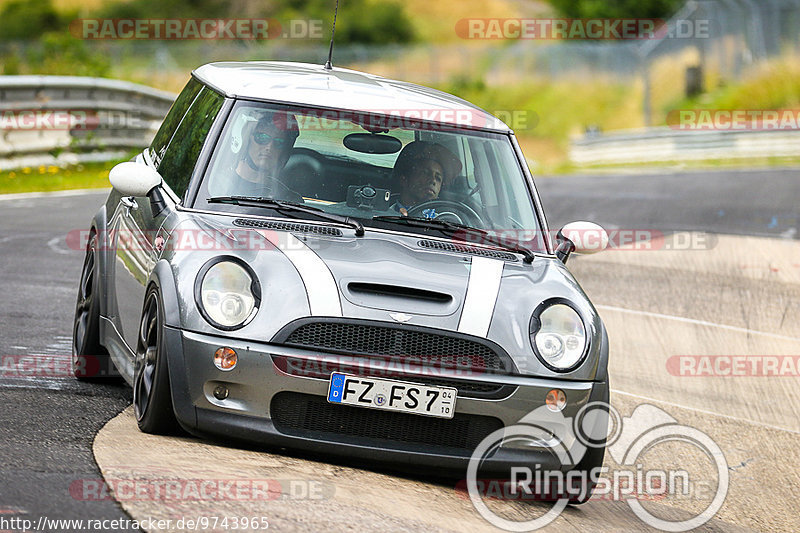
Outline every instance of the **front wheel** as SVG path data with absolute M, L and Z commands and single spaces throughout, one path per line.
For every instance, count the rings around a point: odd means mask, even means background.
M 155 434 L 168 434 L 173 432 L 179 427 L 172 406 L 168 369 L 163 337 L 163 311 L 158 289 L 152 286 L 146 294 L 139 331 L 135 363 L 133 389 L 133 403 L 138 426 L 142 432 Z
M 73 326 L 72 359 L 73 374 L 77 379 L 85 381 L 96 381 L 112 379 L 119 379 L 119 375 L 114 368 L 107 351 L 100 341 L 100 300 L 99 281 L 97 267 L 97 235 L 93 230 L 90 234 L 80 278 Z

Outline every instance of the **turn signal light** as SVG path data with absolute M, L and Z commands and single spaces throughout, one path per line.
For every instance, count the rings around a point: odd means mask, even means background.
M 236 367 L 238 357 L 235 351 L 228 347 L 222 347 L 217 349 L 214 355 L 214 363 L 217 368 L 224 371 L 229 371 Z
M 551 389 L 547 394 L 545 399 L 545 403 L 548 409 L 555 412 L 559 412 L 563 410 L 566 406 L 567 401 L 564 391 L 557 389 Z

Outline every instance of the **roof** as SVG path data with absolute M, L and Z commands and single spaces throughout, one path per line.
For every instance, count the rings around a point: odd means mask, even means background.
M 426 87 L 342 68 L 327 70 L 321 65 L 285 62 L 258 61 L 254 62 L 217 62 L 204 65 L 193 71 L 197 78 L 229 96 L 274 102 L 282 102 L 301 105 L 398 116 L 407 119 L 419 118 L 447 124 L 503 132 L 510 131 L 509 127 L 491 114 L 462 99 L 446 93 Z

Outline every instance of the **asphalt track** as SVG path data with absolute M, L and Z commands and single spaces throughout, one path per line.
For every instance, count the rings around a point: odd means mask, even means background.
M 799 454 L 798 378 L 689 378 L 669 374 L 665 361 L 675 355 L 800 355 L 800 252 L 798 245 L 800 182 L 796 169 L 751 172 L 719 172 L 648 176 L 601 176 L 542 178 L 537 182 L 552 228 L 574 219 L 591 219 L 613 229 L 697 230 L 731 235 L 712 238 L 707 249 L 642 252 L 616 250 L 571 260 L 571 268 L 604 317 L 611 335 L 613 404 L 627 417 L 640 404 L 656 405 L 681 422 L 704 430 L 719 443 L 731 468 L 731 490 L 716 522 L 705 526 L 705 530 L 800 530 L 793 508 L 800 483 L 796 470 Z M 125 386 L 82 384 L 61 374 L 33 378 L 5 370 L 0 382 L 4 434 L 0 518 L 96 519 L 234 515 L 262 510 L 276 530 L 366 528 L 467 530 L 489 528 L 451 486 L 436 479 L 404 476 L 328 463 L 322 458 L 232 448 L 186 438 L 156 438 L 137 434 L 127 412 L 114 419 L 92 442 L 99 429 L 130 403 L 130 391 Z M 71 321 L 82 252 L 66 247 L 66 232 L 85 228 L 105 193 L 0 199 L 0 274 L 6 303 L 1 310 L 0 355 L 68 359 Z M 301 496 L 256 509 L 251 502 L 216 502 L 212 510 L 195 502 L 163 502 L 123 499 L 124 510 L 114 500 L 89 501 L 70 488 L 100 478 L 99 461 L 106 477 L 136 479 L 266 477 L 286 483 L 319 482 L 322 500 Z M 597 501 L 566 512 L 553 526 L 568 530 L 638 530 L 642 525 L 621 501 Z M 661 506 L 665 516 L 678 517 L 688 511 L 675 504 Z M 523 516 L 527 509 L 508 506 L 510 516 Z

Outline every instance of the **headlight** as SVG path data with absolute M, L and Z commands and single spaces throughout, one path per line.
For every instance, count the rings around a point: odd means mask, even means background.
M 577 312 L 571 307 L 562 303 L 555 303 L 544 308 L 541 312 L 535 313 L 531 320 L 531 342 L 535 352 L 546 366 L 553 370 L 561 372 L 570 370 L 578 365 L 584 356 L 587 343 L 586 332 L 583 322 Z
M 254 316 L 260 301 L 260 287 L 254 273 L 244 264 L 233 258 L 220 257 L 210 261 L 200 269 L 195 286 L 195 297 L 202 314 L 207 321 L 217 328 L 227 330 L 236 329 L 243 326 Z

